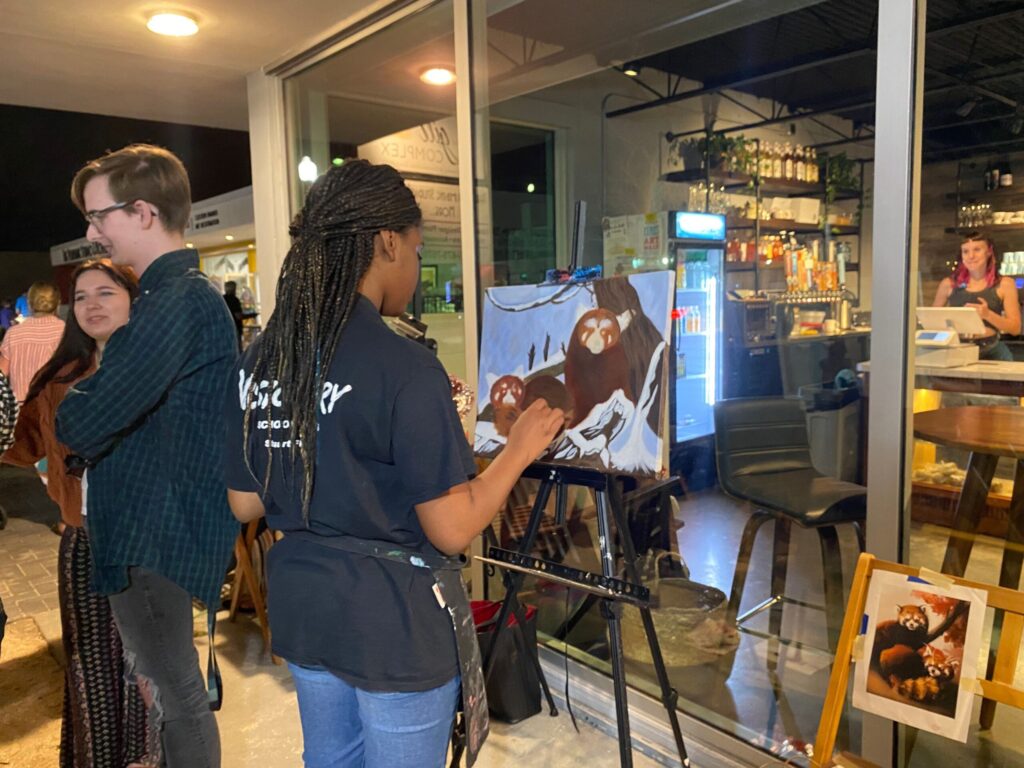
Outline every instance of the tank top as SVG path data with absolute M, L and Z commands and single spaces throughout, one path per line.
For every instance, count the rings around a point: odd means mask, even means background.
M 997 291 L 997 286 L 988 287 L 980 291 L 970 291 L 962 284 L 958 284 L 950 295 L 947 306 L 954 307 L 963 307 L 970 303 L 976 303 L 979 298 L 984 299 L 992 311 L 998 314 L 1003 314 L 1004 304 Z M 985 325 L 994 330 L 998 337 L 999 331 L 990 323 L 985 320 Z

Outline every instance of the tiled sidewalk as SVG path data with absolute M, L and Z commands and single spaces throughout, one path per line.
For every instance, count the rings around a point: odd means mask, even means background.
M 49 499 L 41 482 L 34 472 L 0 465 L 0 501 L 9 513 L 10 518 L 6 528 L 0 532 L 0 597 L 11 621 L 58 610 L 57 583 L 57 552 L 60 539 L 49 529 L 59 518 L 57 507 Z

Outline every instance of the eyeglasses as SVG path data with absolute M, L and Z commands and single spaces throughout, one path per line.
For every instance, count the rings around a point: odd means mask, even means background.
M 87 223 L 94 226 L 99 227 L 105 216 L 114 211 L 126 208 L 132 205 L 132 203 L 126 202 L 120 202 L 101 209 L 88 211 L 84 212 L 84 218 Z

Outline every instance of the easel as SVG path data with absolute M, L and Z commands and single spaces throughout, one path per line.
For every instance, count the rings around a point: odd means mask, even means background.
M 537 462 L 528 467 L 523 476 L 541 481 L 525 535 L 519 545 L 518 554 L 527 557 L 533 548 L 552 489 L 556 491 L 556 524 L 563 523 L 566 515 L 567 487 L 573 485 L 593 489 L 596 499 L 601 567 L 601 576 L 586 574 L 589 578 L 574 584 L 588 592 L 588 599 L 595 594 L 594 584 L 604 585 L 616 580 L 611 522 L 613 517 L 620 538 L 626 569 L 626 579 L 634 585 L 639 585 L 635 549 L 613 476 L 599 471 Z M 628 599 L 639 607 L 661 692 L 661 700 L 667 711 L 681 764 L 689 765 L 676 710 L 678 695 L 670 684 L 647 601 L 615 595 L 607 590 L 596 594 L 600 600 L 601 612 L 608 625 L 621 767 L 629 768 L 633 765 L 621 628 L 621 601 Z M 503 568 L 506 592 L 490 648 L 497 648 L 497 637 L 513 612 L 521 622 L 518 593 L 525 575 L 534 575 L 540 578 L 552 578 L 547 570 L 513 566 L 484 557 L 485 562 Z M 538 675 L 554 715 L 554 706 L 543 675 Z M 493 658 L 484 658 L 485 680 L 493 666 Z
M 875 571 L 886 571 L 909 576 L 919 576 L 920 569 L 875 559 L 871 554 L 863 553 L 859 558 L 852 586 L 815 743 L 812 768 L 825 768 L 834 764 L 878 768 L 874 764 L 845 752 L 833 757 L 833 750 L 846 696 L 855 641 L 859 634 L 871 576 Z M 942 574 L 957 585 L 986 592 L 988 606 L 996 610 L 996 617 L 1003 613 L 1003 622 L 999 636 L 994 667 L 988 672 L 989 678 L 978 678 L 983 699 L 1024 709 L 1024 691 L 1013 685 L 1024 629 L 1024 593 L 1012 589 L 988 585 Z

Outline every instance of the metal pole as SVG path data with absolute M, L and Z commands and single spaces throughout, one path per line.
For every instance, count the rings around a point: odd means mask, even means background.
M 889 0 L 879 4 L 874 186 L 872 316 L 870 390 L 879 395 L 870 399 L 868 436 L 867 550 L 882 559 L 900 561 L 905 557 L 910 503 L 909 450 L 912 444 L 913 321 L 911 317 L 918 290 L 918 241 L 926 0 Z M 864 716 L 862 755 L 883 766 L 892 765 L 895 757 L 894 727 L 890 720 Z

